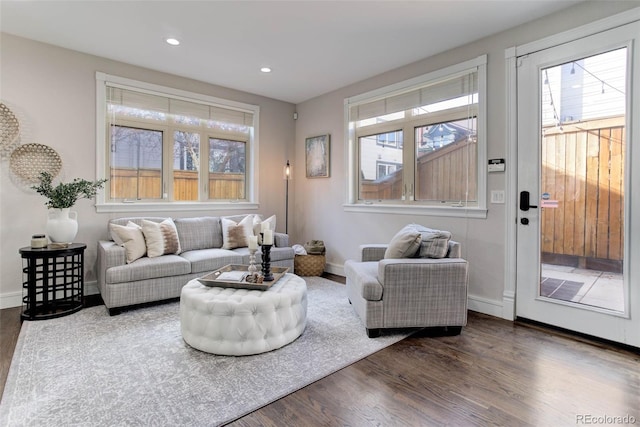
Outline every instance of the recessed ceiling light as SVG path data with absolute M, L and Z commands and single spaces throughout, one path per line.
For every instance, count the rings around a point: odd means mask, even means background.
M 265 73 L 269 73 L 273 70 L 269 67 L 263 67 L 259 70 L 262 72 Z
M 180 44 L 180 41 L 174 38 L 167 38 L 165 42 L 173 46 L 176 46 Z

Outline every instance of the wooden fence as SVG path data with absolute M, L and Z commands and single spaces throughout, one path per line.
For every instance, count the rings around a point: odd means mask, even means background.
M 465 139 L 419 157 L 417 163 L 417 171 L 419 179 L 416 179 L 416 200 L 443 201 L 463 201 L 467 200 L 472 201 L 477 201 L 477 142 Z M 365 180 L 361 182 L 360 197 L 364 200 L 400 200 L 403 192 L 402 169 L 378 180 Z
M 157 169 L 111 169 L 110 188 L 113 199 L 160 199 L 162 195 L 162 180 L 161 171 Z M 228 200 L 245 199 L 245 174 L 215 173 L 209 173 L 209 199 Z M 189 201 L 198 200 L 198 171 L 174 171 L 173 188 L 173 194 L 174 200 L 183 201 Z
M 542 145 L 542 165 L 541 192 L 548 193 L 551 200 L 558 200 L 558 208 L 541 208 L 541 247 L 544 261 L 576 266 L 614 271 L 622 271 L 624 240 L 624 142 L 625 138 L 624 117 L 610 119 L 593 121 L 572 125 L 564 125 L 562 130 L 554 127 L 545 129 Z
M 463 201 L 477 202 L 477 141 L 465 139 L 454 143 L 433 152 L 420 156 L 417 163 L 418 179 L 416 179 L 416 200 L 452 201 Z

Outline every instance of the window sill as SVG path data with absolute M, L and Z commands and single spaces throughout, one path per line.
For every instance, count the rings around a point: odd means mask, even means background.
M 183 211 L 213 211 L 246 210 L 257 210 L 260 204 L 253 202 L 230 202 L 160 202 L 156 203 L 142 202 L 130 202 L 124 203 L 120 202 L 96 204 L 96 213 L 109 213 L 113 212 L 122 213 L 172 212 Z
M 487 219 L 487 209 L 475 207 L 432 206 L 428 206 L 388 204 L 370 204 L 359 203 L 355 204 L 343 204 L 344 212 L 371 213 L 390 214 L 421 215 L 470 218 Z

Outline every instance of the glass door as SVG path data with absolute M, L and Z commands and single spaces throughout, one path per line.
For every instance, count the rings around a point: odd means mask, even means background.
M 638 178 L 629 171 L 629 131 L 635 124 L 629 113 L 633 98 L 631 94 L 638 74 L 633 62 L 636 57 L 632 40 L 639 32 L 637 23 L 519 58 L 518 79 L 518 207 L 516 311 L 518 316 L 625 343 L 640 345 L 638 321 L 631 321 L 631 305 L 638 306 L 638 289 L 630 287 L 633 272 L 629 265 L 629 254 L 638 244 L 629 239 L 631 227 L 627 213 L 633 208 L 626 189 Z

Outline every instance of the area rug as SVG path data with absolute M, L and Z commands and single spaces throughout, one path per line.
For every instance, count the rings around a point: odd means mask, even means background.
M 191 348 L 183 341 L 180 331 L 178 302 L 131 310 L 114 317 L 108 315 L 104 306 L 91 307 L 69 316 L 56 319 L 23 323 L 0 406 L 0 426 L 156 426 L 175 425 L 186 426 L 223 425 L 297 390 L 406 337 L 407 333 L 395 331 L 375 339 L 369 339 L 363 326 L 348 302 L 344 285 L 318 277 L 306 277 L 308 288 L 308 316 L 306 329 L 298 339 L 285 347 L 260 355 L 239 357 L 211 355 Z
M 560 279 L 541 277 L 541 296 L 567 301 L 571 301 L 579 291 L 584 284 L 583 282 L 578 282 Z

